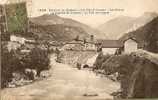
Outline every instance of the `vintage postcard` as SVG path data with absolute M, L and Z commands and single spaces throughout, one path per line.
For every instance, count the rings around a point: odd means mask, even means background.
M 142 99 L 158 99 L 158 5 L 158 0 L 0 0 L 0 21 L 1 53 L 1 74 L 0 78 L 1 86 L 1 94 L 0 99 L 3 100 L 99 100 Z

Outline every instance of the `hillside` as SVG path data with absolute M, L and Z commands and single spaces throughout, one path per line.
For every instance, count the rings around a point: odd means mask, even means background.
M 144 49 L 148 50 L 149 51 L 158 53 L 158 17 L 157 17 L 154 19 L 153 20 L 142 27 L 141 27 L 135 31 L 127 33 L 123 36 L 120 38 L 120 40 L 124 40 L 130 36 L 134 37 L 135 38 L 145 46 Z
M 108 21 L 105 23 L 99 26 L 98 29 L 105 34 L 108 35 L 109 38 L 112 39 L 117 39 L 124 35 L 124 33 L 130 32 L 137 29 L 142 26 L 149 22 L 158 15 L 157 13 L 153 13 L 147 12 L 142 15 L 143 16 L 137 17 L 132 17 L 124 16 L 120 16 Z
M 57 25 L 58 27 L 58 25 L 70 27 L 73 28 L 71 27 L 78 29 L 82 29 L 80 30 L 84 33 L 88 33 L 84 35 L 88 36 L 87 35 L 87 34 L 89 35 L 93 35 L 97 38 L 103 37 L 106 38 L 106 36 L 103 36 L 98 30 L 94 29 L 89 26 L 74 20 L 73 19 L 65 18 L 55 15 L 51 14 L 50 15 L 46 14 L 38 17 L 32 18 L 30 18 L 31 23 L 33 23 L 37 25 L 39 25 L 44 27 L 48 26 L 48 25 L 53 27 L 53 26 Z M 74 36 L 78 35 L 80 34 L 74 34 Z M 78 30 L 73 29 L 76 31 Z M 52 31 L 48 32 L 51 33 L 51 32 Z M 79 31 L 78 33 L 80 33 Z
M 38 36 L 40 40 L 47 40 L 62 41 L 69 41 L 73 39 L 78 35 L 80 36 L 80 38 L 88 37 L 89 35 L 81 28 L 69 26 L 64 25 L 60 24 L 52 25 L 36 25 L 32 23 L 30 26 L 31 27 L 30 30 L 32 32 Z
M 145 51 L 146 50 L 139 50 L 139 51 L 131 53 L 132 54 L 127 54 L 107 56 L 100 54 L 99 55 L 96 60 L 95 65 L 96 63 L 95 69 L 98 69 L 106 75 L 116 77 L 116 78 L 120 83 L 121 84 L 120 91 L 115 95 L 117 99 L 127 99 L 125 98 L 131 99 L 142 98 L 140 99 L 147 98 L 157 98 L 158 96 L 158 90 L 157 86 L 158 78 L 158 54 Z

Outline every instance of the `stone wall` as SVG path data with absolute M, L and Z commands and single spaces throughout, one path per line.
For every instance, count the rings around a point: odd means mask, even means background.
M 61 51 L 60 55 L 61 59 L 61 62 L 67 64 L 74 66 L 76 66 L 77 63 L 84 64 L 86 63 L 89 58 L 93 57 L 96 53 L 95 51 L 79 51 L 65 50 L 66 51 Z

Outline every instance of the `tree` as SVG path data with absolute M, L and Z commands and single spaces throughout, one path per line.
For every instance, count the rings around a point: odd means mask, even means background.
M 152 30 L 151 33 L 146 35 L 147 44 L 146 49 L 149 51 L 157 53 L 158 51 L 158 44 L 157 46 L 158 37 L 157 39 L 158 36 L 154 30 Z
M 74 40 L 77 41 L 79 40 L 79 36 L 78 34 Z
M 42 49 L 35 47 L 37 48 L 32 49 L 29 55 L 28 60 L 29 58 L 28 62 L 29 66 L 26 67 L 29 67 L 31 69 L 36 69 L 37 71 L 37 75 L 40 76 L 40 72 L 43 70 L 48 70 L 50 68 L 49 64 L 50 62 L 48 54 L 46 50 L 42 50 Z
M 84 40 L 84 44 L 87 42 L 86 37 Z

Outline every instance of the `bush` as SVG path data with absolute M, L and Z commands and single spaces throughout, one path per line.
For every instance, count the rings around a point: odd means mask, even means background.
M 109 58 L 110 58 L 111 55 L 103 55 L 103 53 L 101 52 L 96 59 L 95 63 L 94 64 L 95 67 L 93 68 L 98 69 L 102 69 L 102 64 Z
M 1 71 L 1 87 L 3 88 L 7 86 L 8 82 L 10 82 L 12 79 L 13 78 L 12 73 L 17 72 L 24 73 L 26 68 L 33 69 L 35 69 L 37 71 L 37 75 L 39 76 L 41 71 L 44 70 L 48 70 L 50 68 L 49 64 L 50 62 L 48 54 L 46 50 L 43 50 L 36 47 L 33 49 L 32 49 L 30 53 L 26 54 L 23 54 L 19 51 L 21 50 L 12 50 L 9 52 L 6 46 L 6 44 L 2 44 L 1 53 L 1 66 L 2 64 Z
M 13 51 L 13 50 L 9 52 L 5 46 L 5 45 L 2 44 L 1 53 L 1 86 L 2 88 L 6 87 L 7 83 L 11 81 L 12 75 L 12 73 L 19 70 L 20 72 L 23 68 L 24 69 L 19 59 L 21 58 L 16 54 L 16 51 Z
M 46 50 L 39 49 L 37 46 L 36 48 L 32 49 L 30 53 L 26 58 L 26 61 L 28 65 L 27 64 L 27 68 L 34 69 L 36 69 L 37 73 L 38 77 L 39 76 L 41 71 L 44 70 L 48 70 L 50 68 L 49 64 L 50 62 L 48 54 Z
M 158 87 L 157 89 L 158 83 L 158 65 L 150 61 L 151 59 L 150 57 L 150 60 L 143 57 L 144 55 L 140 57 L 135 55 L 129 54 L 131 55 L 125 55 L 113 56 L 105 62 L 104 63 L 102 66 L 104 67 L 106 73 L 113 74 L 117 72 L 118 72 L 118 76 L 117 78 L 119 79 L 121 86 L 121 98 L 157 98 L 158 96 Z
M 2 88 L 6 87 L 6 85 L 10 80 L 12 76 L 11 72 L 12 74 L 12 72 L 13 71 L 9 70 L 13 68 L 13 66 L 9 66 L 9 64 L 11 60 L 7 58 L 11 58 L 12 59 L 11 55 L 12 56 L 9 52 L 5 52 L 2 48 L 1 53 L 1 57 L 2 55 L 1 60 L 1 86 Z

